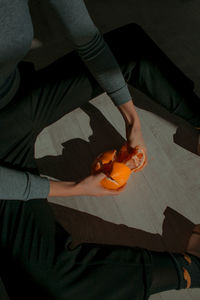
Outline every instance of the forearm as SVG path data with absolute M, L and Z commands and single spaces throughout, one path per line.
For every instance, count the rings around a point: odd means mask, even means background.
M 146 153 L 146 148 L 142 133 L 140 120 L 132 100 L 129 101 L 119 106 L 118 107 L 119 110 L 123 117 L 125 122 L 126 138 L 129 145 L 130 146 L 133 148 L 140 145 Z
M 84 195 L 84 190 L 82 187 L 81 183 L 78 183 L 70 181 L 71 182 L 63 181 L 57 181 L 51 180 L 49 181 L 50 185 L 49 193 L 48 197 L 64 197 L 75 196 Z
M 140 120 L 134 105 L 132 100 L 129 101 L 121 105 L 117 106 L 119 110 L 122 115 L 127 126 L 129 125 L 139 129 L 141 128 Z
M 48 197 L 59 197 L 72 196 L 76 195 L 76 187 L 75 182 L 57 181 L 50 180 L 50 188 Z

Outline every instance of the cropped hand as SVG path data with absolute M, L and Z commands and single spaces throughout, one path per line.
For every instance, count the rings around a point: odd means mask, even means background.
M 125 122 L 126 132 L 126 137 L 128 145 L 133 148 L 139 145 L 140 146 L 144 149 L 147 158 L 146 148 L 144 140 L 142 134 L 140 122 L 139 117 L 136 110 L 132 100 L 129 101 L 119 106 L 118 107 L 119 110 L 123 117 Z
M 125 189 L 125 185 L 122 187 L 116 190 L 110 190 L 103 187 L 100 182 L 106 175 L 104 173 L 100 173 L 96 175 L 91 175 L 87 177 L 80 182 L 76 184 L 75 188 L 76 192 L 75 191 L 76 195 L 98 196 L 114 195 L 118 195 Z
M 140 127 L 137 127 L 131 124 L 131 125 L 126 124 L 126 136 L 128 145 L 133 148 L 139 145 L 140 146 L 144 149 L 146 157 L 146 161 L 144 166 L 146 166 L 147 162 L 147 152 L 145 143 L 143 137 L 142 132 Z

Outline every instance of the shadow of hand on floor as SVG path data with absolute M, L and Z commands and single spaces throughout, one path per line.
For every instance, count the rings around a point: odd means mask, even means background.
M 77 181 L 82 179 L 90 175 L 91 171 L 91 167 L 92 163 L 97 156 L 102 152 L 112 149 L 119 149 L 125 141 L 125 140 L 110 123 L 97 108 L 90 103 L 85 103 L 81 108 L 90 118 L 90 125 L 93 132 L 91 136 L 89 136 L 89 143 L 79 138 L 72 139 L 62 144 L 63 148 L 62 155 L 54 156 L 47 156 L 40 158 L 36 160 L 39 170 L 41 174 L 56 178 L 60 180 L 71 181 Z
M 190 236 L 191 236 L 194 224 L 189 220 L 176 211 L 169 207 L 166 208 L 164 212 L 165 217 L 162 228 L 162 235 L 150 233 L 139 229 L 129 227 L 122 224 L 115 224 L 104 220 L 100 218 L 87 213 L 53 203 L 50 203 L 57 221 L 65 231 L 63 231 L 63 237 L 65 237 L 67 231 L 72 237 L 72 242 L 70 248 L 73 249 L 82 243 L 97 244 L 116 245 L 142 248 L 154 251 L 158 251 L 162 252 L 167 251 L 171 252 L 182 253 L 186 251 L 186 246 Z

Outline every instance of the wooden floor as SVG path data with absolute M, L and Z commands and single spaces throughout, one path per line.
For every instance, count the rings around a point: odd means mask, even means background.
M 200 157 L 186 150 L 173 142 L 173 136 L 176 132 L 177 126 L 156 114 L 154 109 L 154 113 L 141 108 L 137 108 L 142 124 L 143 135 L 148 149 L 148 164 L 144 171 L 134 175 L 130 178 L 127 188 L 119 196 L 98 198 L 90 197 L 51 198 L 49 201 L 90 213 L 103 219 L 118 224 L 124 224 L 153 233 L 162 233 L 163 213 L 167 206 L 171 207 L 195 223 L 200 223 Z M 87 174 L 90 166 L 87 165 L 88 157 L 92 156 L 99 151 L 106 150 L 115 145 L 119 145 L 125 137 L 124 122 L 119 112 L 106 95 L 102 95 L 91 101 L 88 108 L 75 110 L 44 130 L 38 137 L 36 144 L 36 156 L 39 166 L 44 169 L 44 162 L 54 166 L 49 172 L 60 179 L 72 180 L 74 175 L 72 165 L 77 170 L 82 170 L 79 175 Z M 200 299 L 200 289 L 185 291 L 172 291 L 152 296 L 151 300 L 159 299 L 168 300 L 190 299 L 195 300 Z M 147 107 L 155 108 L 153 103 L 142 94 L 137 91 L 133 91 L 133 96 L 138 104 L 146 103 Z M 79 152 L 81 160 L 75 161 Z M 73 161 L 68 167 L 69 160 Z

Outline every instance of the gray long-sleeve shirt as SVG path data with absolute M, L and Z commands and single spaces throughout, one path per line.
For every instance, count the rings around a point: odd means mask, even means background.
M 83 0 L 49 0 L 52 6 L 57 12 L 61 20 L 65 27 L 67 35 L 73 44 L 74 48 L 78 53 L 100 85 L 116 105 L 122 104 L 130 100 L 131 96 L 126 83 L 118 65 L 108 46 L 105 42 L 102 35 L 94 24 L 88 12 Z M 17 67 L 17 65 L 29 51 L 33 37 L 33 28 L 27 0 L 0 0 L 0 96 L 0 109 L 4 107 L 13 97 L 17 91 L 20 83 L 20 76 Z M 49 183 L 48 179 L 28 173 L 17 171 L 0 166 L 0 199 L 10 199 L 27 200 L 37 198 L 46 198 L 49 192 Z

